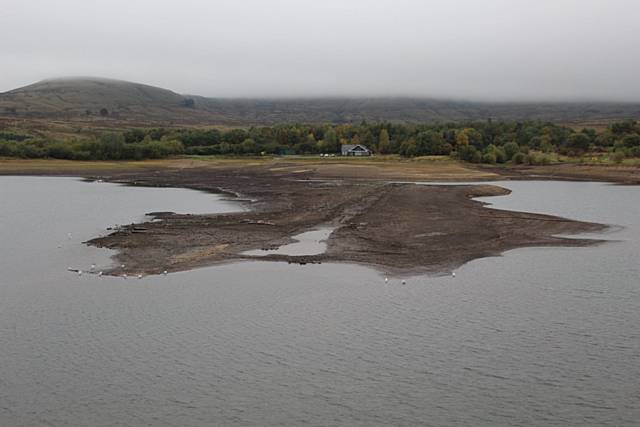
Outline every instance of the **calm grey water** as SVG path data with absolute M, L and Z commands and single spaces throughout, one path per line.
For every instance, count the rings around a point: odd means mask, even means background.
M 0 426 L 60 426 L 347 425 L 637 425 L 640 418 L 640 188 L 588 183 L 542 182 L 512 182 L 503 184 L 515 191 L 509 196 L 486 199 L 500 208 L 543 212 L 625 226 L 602 237 L 618 241 L 590 248 L 540 248 L 513 250 L 500 257 L 477 260 L 458 269 L 456 277 L 412 277 L 404 286 L 394 279 L 385 285 L 382 275 L 368 268 L 349 265 L 296 265 L 262 262 L 239 263 L 188 272 L 127 280 L 69 273 L 66 268 L 108 264 L 110 252 L 84 247 L 81 242 L 117 223 L 131 222 L 149 211 L 174 210 L 185 212 L 226 211 L 237 208 L 213 195 L 184 190 L 134 188 L 82 182 L 70 179 L 1 177 L 0 182 Z
M 280 255 L 296 256 L 307 255 L 316 255 L 326 253 L 327 245 L 327 241 L 335 228 L 333 227 L 320 227 L 317 229 L 301 233 L 297 235 L 291 236 L 293 243 L 286 244 L 273 249 L 260 249 L 250 250 L 243 253 L 244 255 L 257 256 L 259 257 L 273 254 Z

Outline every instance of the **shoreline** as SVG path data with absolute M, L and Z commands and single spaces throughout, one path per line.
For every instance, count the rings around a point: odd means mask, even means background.
M 164 212 L 152 214 L 151 220 L 119 228 L 106 236 L 91 239 L 85 244 L 117 250 L 114 266 L 107 274 L 159 274 L 165 271 L 178 271 L 242 260 L 279 261 L 294 263 L 351 263 L 365 265 L 393 276 L 420 274 L 444 274 L 474 259 L 499 255 L 509 250 L 523 247 L 564 246 L 576 247 L 596 244 L 603 240 L 560 237 L 604 230 L 608 225 L 583 222 L 553 216 L 495 209 L 473 198 L 510 194 L 509 190 L 494 185 L 472 184 L 425 185 L 385 182 L 380 176 L 348 173 L 336 177 L 335 169 L 328 174 L 321 170 L 303 169 L 299 163 L 272 164 L 265 163 L 213 167 L 159 168 L 127 168 L 116 170 L 57 171 L 69 176 L 137 186 L 186 188 L 226 195 L 248 209 L 234 213 L 195 215 Z M 258 256 L 242 255 L 246 251 L 280 246 L 292 242 L 291 236 L 317 228 L 320 224 L 329 224 L 336 228 L 328 239 L 326 253 L 296 256 L 269 254 Z M 485 171 L 474 177 L 463 177 L 467 180 L 510 179 L 500 176 L 484 177 Z M 63 175 L 59 173 L 37 173 L 34 175 Z

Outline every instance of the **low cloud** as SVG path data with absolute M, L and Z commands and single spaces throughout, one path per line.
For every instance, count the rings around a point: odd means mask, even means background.
M 4 7 L 0 17 L 0 55 L 2 62 L 0 92 L 53 76 L 86 75 L 117 78 L 161 86 L 180 92 L 222 97 L 361 96 L 405 96 L 487 100 L 615 100 L 640 101 L 640 85 L 637 78 L 640 62 L 639 2 L 630 0 L 463 0 L 436 1 L 384 0 L 378 1 L 242 0 L 159 2 L 150 0 L 97 2 L 74 0 L 47 1 L 23 0 Z

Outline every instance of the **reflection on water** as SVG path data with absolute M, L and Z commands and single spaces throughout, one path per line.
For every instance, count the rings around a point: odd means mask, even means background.
M 66 266 L 107 263 L 109 252 L 85 247 L 80 242 L 116 223 L 130 222 L 148 211 L 175 210 L 160 190 L 84 183 L 67 179 L 0 177 L 0 425 L 110 426 L 115 425 L 382 425 L 636 425 L 640 415 L 640 331 L 640 269 L 640 189 L 591 183 L 533 182 L 506 183 L 513 195 L 488 199 L 497 207 L 541 212 L 625 226 L 605 236 L 617 242 L 586 248 L 535 248 L 512 250 L 503 256 L 473 261 L 456 270 L 456 277 L 412 276 L 404 287 L 363 266 L 321 264 L 302 266 L 284 263 L 246 262 L 134 280 L 70 274 Z M 207 194 L 175 190 L 185 213 L 200 204 L 207 211 L 238 208 Z
M 247 251 L 242 255 L 255 256 L 278 255 L 296 256 L 311 255 L 317 255 L 322 254 L 326 251 L 327 245 L 327 240 L 334 229 L 333 227 L 324 227 L 317 229 L 302 233 L 291 237 L 295 242 L 272 249 L 262 249 Z

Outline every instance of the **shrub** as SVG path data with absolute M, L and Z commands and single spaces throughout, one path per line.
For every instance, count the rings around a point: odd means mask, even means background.
M 578 155 L 585 153 L 589 149 L 590 141 L 589 137 L 583 133 L 574 133 L 569 136 L 568 140 L 566 145 L 569 152 Z
M 631 157 L 640 157 L 640 146 L 635 146 L 637 147 L 628 148 L 630 149 L 626 150 L 627 155 Z
M 479 151 L 473 146 L 469 145 L 463 145 L 458 148 L 457 154 L 460 159 L 465 161 L 478 163 L 481 159 L 481 155 Z
M 618 164 L 622 163 L 626 156 L 624 152 L 625 151 L 619 150 L 617 151 L 615 151 L 612 155 L 612 160 L 617 164 Z
M 112 160 L 129 159 L 160 158 L 183 153 L 185 149 L 180 141 L 164 139 L 160 141 L 146 140 L 142 142 L 125 144 L 122 134 L 103 134 L 99 139 L 75 140 L 66 141 L 32 140 L 22 142 L 6 141 L 0 141 L 0 155 L 6 156 L 28 158 L 51 158 L 75 160 Z
M 507 142 L 504 146 L 504 152 L 507 157 L 507 160 L 511 160 L 516 154 L 520 152 L 520 146 L 514 142 Z
M 545 153 L 549 153 L 553 151 L 554 147 L 549 141 L 543 141 L 540 146 L 540 150 Z
M 482 162 L 485 163 L 490 164 L 494 164 L 498 161 L 497 160 L 495 153 L 491 152 L 486 152 L 482 157 Z
M 13 141 L 23 141 L 31 138 L 31 136 L 26 134 L 19 133 L 12 131 L 0 131 L 0 140 Z
M 624 146 L 629 148 L 634 147 L 640 146 L 640 137 L 637 133 L 633 133 L 625 136 L 622 138 L 622 142 Z
M 517 152 L 512 158 L 513 163 L 516 164 L 523 164 L 528 162 L 528 156 L 525 154 L 521 152 Z
M 399 150 L 401 155 L 407 157 L 412 157 L 416 155 L 417 153 L 417 147 L 415 141 L 411 140 L 409 140 L 402 143 Z
M 496 148 L 495 152 L 494 150 L 494 155 L 495 153 L 497 163 L 504 163 L 508 160 L 507 157 L 505 150 L 502 148 Z
M 551 159 L 545 154 L 538 152 L 531 152 L 528 156 L 528 163 L 531 165 L 545 165 L 549 164 Z

